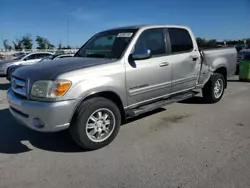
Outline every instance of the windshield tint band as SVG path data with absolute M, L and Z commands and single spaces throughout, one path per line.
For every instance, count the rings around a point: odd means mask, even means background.
M 75 56 L 78 57 L 88 57 L 101 58 L 105 58 L 120 59 L 126 49 L 138 30 L 139 29 L 119 29 L 115 30 L 110 30 L 99 33 L 95 35 L 84 45 L 82 47 L 76 54 Z

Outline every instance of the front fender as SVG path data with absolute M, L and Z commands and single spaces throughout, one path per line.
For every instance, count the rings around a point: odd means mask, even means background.
M 121 80 L 118 79 L 114 79 L 110 77 L 100 77 L 98 78 L 93 78 L 81 81 L 73 86 L 70 90 L 68 94 L 69 97 L 70 95 L 70 98 L 78 99 L 81 100 L 93 94 L 95 94 L 101 92 L 105 92 L 109 91 L 114 93 L 118 95 L 122 101 L 123 104 L 126 105 L 126 99 L 125 82 Z

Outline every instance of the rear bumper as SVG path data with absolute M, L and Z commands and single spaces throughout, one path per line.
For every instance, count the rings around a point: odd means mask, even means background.
M 9 108 L 11 113 L 16 120 L 22 124 L 34 130 L 41 132 L 54 132 L 66 129 L 69 127 L 72 116 L 74 111 L 77 104 L 77 100 L 72 100 L 56 102 L 44 102 L 32 101 L 25 99 L 16 96 L 10 88 L 7 95 L 10 108 Z M 42 128 L 35 126 L 34 120 L 38 120 L 42 122 L 44 126 Z

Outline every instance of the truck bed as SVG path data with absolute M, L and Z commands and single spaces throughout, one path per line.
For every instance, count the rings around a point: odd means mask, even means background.
M 203 85 L 205 84 L 210 77 L 211 73 L 215 71 L 215 69 L 217 69 L 221 67 L 225 67 L 227 72 L 227 78 L 231 77 L 235 74 L 237 61 L 237 52 L 235 48 L 233 47 L 221 47 L 217 48 L 205 49 L 200 50 L 201 55 L 202 59 L 201 64 L 200 75 L 198 85 L 202 86 Z
M 205 49 L 201 50 L 201 51 L 203 58 L 203 63 L 213 69 L 214 67 L 218 67 L 218 64 L 222 65 L 220 66 L 225 66 L 227 69 L 227 77 L 232 77 L 234 74 L 236 69 L 237 57 L 237 52 L 235 48 L 233 47 L 219 47 L 221 48 L 217 48 Z

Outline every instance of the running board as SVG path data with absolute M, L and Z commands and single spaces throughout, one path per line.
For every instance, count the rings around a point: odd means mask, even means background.
M 132 117 L 137 116 L 146 112 L 152 111 L 156 109 L 167 105 L 170 104 L 181 101 L 185 100 L 189 98 L 191 98 L 198 93 L 193 92 L 189 92 L 187 93 L 179 94 L 175 96 L 173 96 L 167 99 L 158 101 L 153 103 L 147 104 L 148 105 L 141 106 L 137 108 L 128 110 L 127 113 L 128 117 Z

